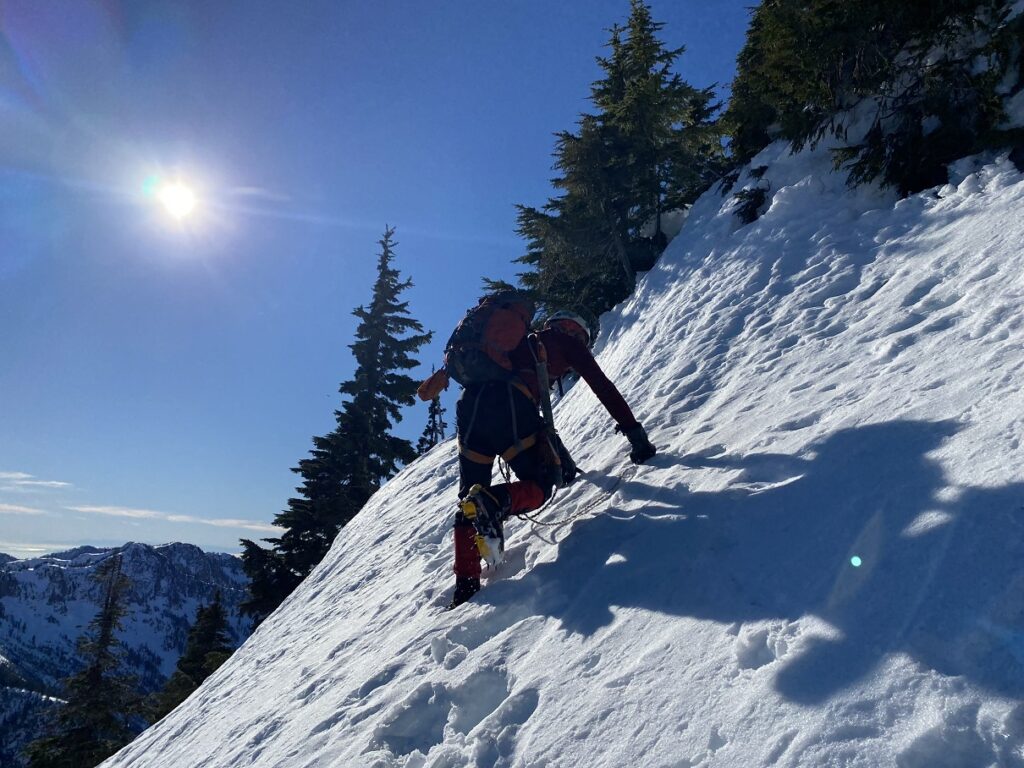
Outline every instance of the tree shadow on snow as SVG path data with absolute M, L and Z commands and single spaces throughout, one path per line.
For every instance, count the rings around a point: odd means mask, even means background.
M 613 620 L 612 607 L 631 607 L 728 623 L 818 615 L 838 630 L 834 638 L 810 638 L 785 661 L 776 679 L 777 689 L 790 700 L 815 704 L 870 672 L 885 654 L 903 651 L 939 673 L 964 676 L 992 691 L 1015 697 L 1024 696 L 1024 513 L 1024 483 L 997 488 L 968 488 L 949 500 L 941 466 L 927 455 L 958 430 L 957 423 L 901 420 L 842 430 L 811 446 L 805 457 L 759 453 L 748 456 L 686 457 L 682 465 L 716 468 L 733 473 L 731 486 L 721 492 L 698 492 L 645 485 L 642 474 L 618 488 L 622 498 L 650 501 L 643 511 L 627 514 L 610 506 L 605 514 L 577 522 L 559 546 L 558 560 L 538 565 L 521 580 L 484 591 L 499 600 L 536 599 L 535 610 L 558 618 L 568 631 L 590 635 Z

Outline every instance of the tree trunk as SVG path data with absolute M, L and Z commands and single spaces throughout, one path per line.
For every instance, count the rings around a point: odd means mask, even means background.
M 636 279 L 636 275 L 631 263 L 624 243 L 617 227 L 613 223 L 612 230 L 612 234 L 614 246 L 617 254 L 623 267 L 630 291 L 635 287 Z

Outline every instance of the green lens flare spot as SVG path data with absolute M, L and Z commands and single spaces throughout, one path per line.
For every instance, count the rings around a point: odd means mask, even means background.
M 155 197 L 161 182 L 160 177 L 156 175 L 151 175 L 145 179 L 142 186 L 144 195 L 148 197 Z
M 863 562 L 860 556 L 856 556 L 851 557 L 850 562 L 853 567 L 857 568 L 861 567 Z

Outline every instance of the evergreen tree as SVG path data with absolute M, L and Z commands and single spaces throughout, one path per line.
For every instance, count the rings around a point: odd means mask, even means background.
M 391 428 L 402 419 L 401 408 L 414 405 L 418 382 L 405 373 L 420 364 L 412 355 L 432 338 L 408 312 L 408 303 L 398 299 L 411 284 L 411 280 L 401 280 L 399 272 L 392 266 L 394 255 L 393 228 L 387 228 L 379 243 L 381 250 L 378 262 L 378 273 L 369 306 L 356 308 L 353 313 L 360 321 L 356 333 L 356 340 L 351 346 L 357 365 L 354 377 L 341 385 L 340 392 L 350 398 L 337 413 L 338 432 L 352 461 L 348 484 L 360 509 L 373 493 L 404 464 L 413 460 L 417 455 L 410 441 L 391 435 Z
M 176 669 L 161 691 L 150 698 L 148 712 L 151 720 L 155 722 L 165 716 L 187 698 L 225 661 L 229 658 L 233 650 L 230 644 L 227 617 L 218 591 L 212 604 L 198 608 L 196 619 L 189 632 L 184 653 L 177 662 Z
M 350 480 L 354 463 L 350 446 L 340 439 L 340 433 L 336 430 L 325 436 L 313 438 L 313 450 L 291 470 L 303 477 L 296 496 L 288 500 L 287 508 L 275 517 L 274 524 L 285 530 L 279 537 L 265 539 L 272 547 L 268 550 L 249 540 L 243 539 L 242 561 L 244 569 L 250 578 L 249 597 L 240 608 L 260 621 L 278 607 L 325 556 L 340 528 L 357 513 L 366 499 L 355 493 Z
M 265 548 L 251 540 L 241 539 L 242 550 L 241 557 L 243 568 L 249 579 L 248 596 L 240 605 L 241 611 L 252 617 L 257 624 L 276 609 L 294 589 L 301 580 L 297 573 L 286 566 L 283 556 L 277 551 L 278 538 L 262 539 L 273 547 Z M 303 500 L 289 499 L 289 510 L 293 503 Z
M 26 749 L 30 768 L 80 768 L 97 765 L 135 737 L 128 720 L 137 712 L 138 704 L 134 678 L 117 673 L 121 663 L 118 651 L 120 643 L 116 635 L 126 611 L 124 598 L 130 582 L 122 572 L 120 554 L 107 559 L 98 569 L 94 577 L 102 586 L 100 611 L 90 623 L 86 634 L 79 640 L 78 651 L 85 665 L 82 670 L 64 681 L 66 703 L 57 710 L 48 734 L 30 743 Z
M 433 399 L 429 405 L 427 423 L 416 447 L 417 454 L 423 455 L 445 439 L 448 426 L 444 419 L 445 410 L 438 396 Z
M 712 88 L 695 89 L 671 69 L 686 48 L 666 49 L 657 36 L 665 24 L 653 21 L 650 9 L 642 0 L 631 0 L 631 13 L 626 28 L 612 28 L 611 55 L 597 59 L 606 75 L 592 86 L 592 101 L 598 109 L 597 119 L 605 134 L 612 189 L 628 227 L 625 236 L 634 242 L 643 236 L 640 229 L 654 221 L 660 226 L 660 214 L 693 202 L 722 173 L 724 160 L 720 131 L 711 118 L 717 108 Z
M 641 0 L 632 0 L 628 25 L 612 27 L 608 56 L 596 59 L 605 75 L 592 85 L 591 100 L 597 112 L 580 116 L 577 131 L 557 133 L 555 156 L 556 178 L 551 181 L 559 193 L 540 209 L 518 205 L 518 233 L 528 241 L 527 253 L 518 260 L 533 269 L 520 276 L 523 285 L 534 292 L 546 308 L 565 307 L 599 314 L 625 298 L 633 290 L 636 271 L 649 269 L 666 243 L 661 231 L 661 214 L 688 205 L 723 172 L 725 159 L 719 130 L 712 118 L 717 108 L 711 88 L 696 90 L 671 70 L 684 48 L 668 49 L 656 37 L 664 25 L 653 20 L 648 6 Z
M 797 150 L 830 134 L 845 142 L 853 109 L 859 106 L 857 120 L 869 119 L 871 129 L 835 154 L 836 164 L 850 167 L 852 184 L 876 179 L 906 194 L 946 181 L 945 165 L 957 158 L 987 149 L 1024 144 L 1024 131 L 1005 127 L 1005 102 L 1024 85 L 1019 41 L 1024 34 L 1024 15 L 1013 16 L 1009 0 L 911 0 L 895 3 L 884 0 L 765 0 L 754 12 L 746 43 L 739 56 L 737 75 L 726 116 L 734 159 L 742 165 L 774 139 L 784 139 Z
M 629 252 L 623 224 L 625 211 L 611 193 L 609 147 L 602 138 L 600 126 L 593 116 L 583 116 L 580 121 L 578 134 L 563 132 L 557 135 L 555 168 L 562 174 L 551 181 L 563 194 L 546 202 L 542 210 L 518 205 L 517 231 L 527 242 L 527 253 L 516 260 L 533 268 L 520 276 L 523 286 L 532 292 L 547 310 L 562 308 L 603 312 L 629 294 L 635 284 L 635 269 Z
M 381 240 L 376 279 L 369 305 L 356 308 L 353 313 L 359 320 L 355 342 L 350 346 L 358 366 L 352 379 L 341 384 L 340 391 L 347 398 L 335 415 L 338 426 L 327 436 L 315 437 L 313 451 L 292 470 L 304 478 L 296 498 L 289 499 L 288 508 L 276 516 L 274 523 L 285 530 L 281 537 L 265 539 L 271 546 L 270 551 L 243 538 L 243 565 L 251 580 L 250 597 L 241 607 L 260 620 L 274 610 L 325 556 L 339 530 L 353 518 L 381 484 L 417 455 L 410 441 L 391 435 L 392 427 L 402 419 L 401 408 L 414 404 L 417 382 L 405 373 L 419 364 L 412 355 L 431 338 L 409 314 L 407 302 L 400 301 L 401 294 L 412 285 L 394 267 L 394 228 L 387 227 Z

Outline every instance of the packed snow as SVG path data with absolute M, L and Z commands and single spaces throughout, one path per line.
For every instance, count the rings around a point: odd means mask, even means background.
M 1024 176 L 1003 156 L 959 162 L 950 184 L 901 200 L 876 189 L 847 190 L 824 148 L 793 155 L 777 144 L 753 160 L 769 193 L 764 215 L 745 227 L 733 213 L 737 201 L 713 189 L 694 206 L 666 254 L 628 302 L 603 318 L 598 360 L 621 389 L 661 452 L 635 471 L 624 457 L 628 447 L 586 386 L 576 386 L 556 409 L 559 430 L 587 474 L 537 515 L 545 524 L 509 523 L 507 559 L 469 604 L 445 613 L 452 585 L 450 524 L 456 496 L 455 445 L 449 440 L 404 470 L 343 530 L 326 560 L 225 666 L 177 710 L 104 765 L 120 767 L 505 766 L 801 766 L 1024 767 L 1024 472 L 1020 439 L 1024 430 Z

